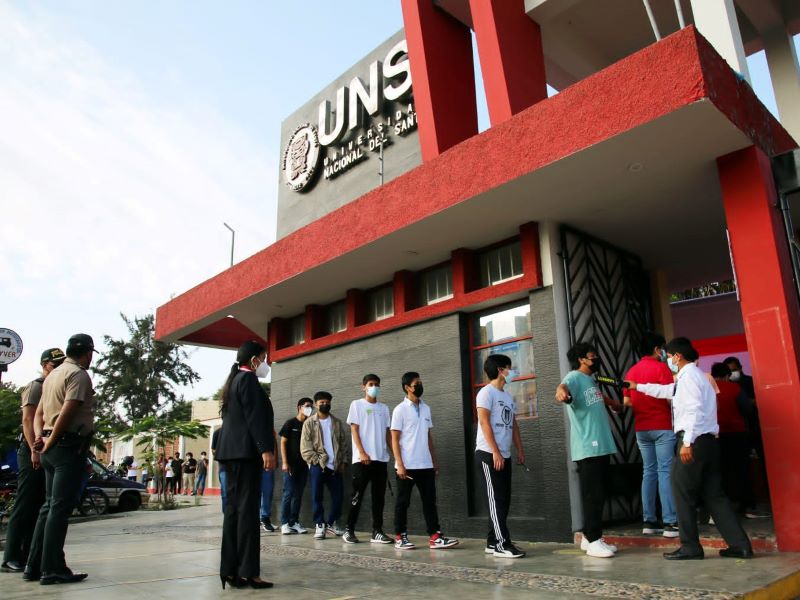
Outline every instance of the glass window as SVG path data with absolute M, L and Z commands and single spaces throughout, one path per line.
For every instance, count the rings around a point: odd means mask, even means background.
M 289 328 L 290 340 L 290 345 L 294 345 L 302 343 L 305 341 L 305 315 L 300 315 L 290 320 Z
M 519 240 L 511 243 L 482 252 L 478 257 L 480 286 L 485 287 L 497 284 L 521 276 L 523 272 L 522 266 L 521 245 Z
M 326 335 L 346 330 L 346 301 L 342 301 L 328 306 L 326 317 Z
M 450 264 L 423 272 L 419 275 L 419 305 L 424 306 L 448 299 L 453 297 L 452 270 Z
M 518 418 L 536 417 L 538 409 L 530 316 L 530 306 L 527 300 L 524 304 L 478 313 L 472 316 L 472 371 L 473 401 L 478 392 L 489 380 L 483 370 L 484 361 L 490 354 L 504 354 L 511 359 L 513 368 L 519 372 L 518 378 L 506 386 L 506 390 L 515 398 Z
M 368 297 L 368 301 L 367 314 L 368 322 L 372 322 L 384 319 L 393 316 L 393 287 L 390 285 L 375 290 L 370 293 Z

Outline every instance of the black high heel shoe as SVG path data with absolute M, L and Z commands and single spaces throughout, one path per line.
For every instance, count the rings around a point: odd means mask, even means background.
M 264 580 L 257 580 L 254 578 L 237 578 L 237 587 L 246 587 L 248 586 L 254 589 L 263 589 L 272 588 L 274 584 L 271 582 Z
M 223 591 L 228 583 L 233 587 L 240 587 L 239 585 L 240 579 L 236 577 L 232 576 L 228 576 L 220 575 L 220 578 Z

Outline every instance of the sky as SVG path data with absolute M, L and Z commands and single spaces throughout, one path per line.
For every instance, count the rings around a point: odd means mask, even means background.
M 15 330 L 23 340 L 24 352 L 2 378 L 20 386 L 38 375 L 40 354 L 46 347 L 63 346 L 74 332 L 90 333 L 101 352 L 103 336 L 126 337 L 120 313 L 140 317 L 229 266 L 231 237 L 223 222 L 236 229 L 236 263 L 275 241 L 280 122 L 344 71 L 403 26 L 399 0 L 296 0 L 291 2 L 176 0 L 169 2 L 76 0 L 0 1 L 0 197 L 3 258 L 0 262 L 0 326 Z M 179 390 L 189 399 L 212 395 L 223 382 L 234 356 L 232 351 L 189 348 L 189 363 L 202 377 L 197 385 Z M 749 58 L 753 87 L 771 111 L 776 112 L 763 55 Z M 486 112 L 479 93 L 479 128 L 487 127 Z

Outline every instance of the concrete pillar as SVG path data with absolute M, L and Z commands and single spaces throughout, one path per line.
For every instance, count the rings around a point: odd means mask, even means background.
M 668 340 L 674 337 L 674 332 L 671 307 L 669 300 L 670 293 L 665 272 L 661 270 L 655 270 L 650 273 L 650 278 L 651 300 L 652 304 L 655 330 L 660 333 Z
M 735 11 L 733 0 L 691 0 L 691 4 L 695 26 L 698 30 L 712 45 L 716 50 L 729 64 L 733 69 L 739 73 L 750 83 L 750 78 L 740 31 Z
M 795 140 L 800 140 L 800 67 L 795 46 L 791 37 L 784 27 L 779 27 L 762 35 L 768 65 L 773 88 L 781 122 L 784 127 Z
M 797 499 L 800 495 L 800 435 L 800 340 L 800 307 L 794 285 L 792 265 L 780 211 L 775 205 L 776 193 L 769 159 L 758 147 L 752 146 L 717 159 L 724 208 L 740 294 L 740 302 L 760 419 L 777 544 L 781 551 L 800 551 L 800 522 L 797 518 Z

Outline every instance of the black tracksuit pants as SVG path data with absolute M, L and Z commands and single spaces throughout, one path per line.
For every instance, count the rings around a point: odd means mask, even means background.
M 487 539 L 487 546 L 494 546 L 509 543 L 511 539 L 507 524 L 507 520 L 511 498 L 512 462 L 510 458 L 505 458 L 503 470 L 497 471 L 494 467 L 492 453 L 476 450 L 475 454 L 476 468 L 483 488 L 486 494 L 489 519 L 489 523 Z
M 591 543 L 602 537 L 602 516 L 606 498 L 605 483 L 609 459 L 608 455 L 589 457 L 576 461 L 580 484 L 583 515 L 583 527 L 582 532 L 587 541 Z
M 436 503 L 435 470 L 431 469 L 406 469 L 407 475 L 413 479 L 403 479 L 397 478 L 397 486 L 398 490 L 395 507 L 395 534 L 407 533 L 407 513 L 411 498 L 412 489 L 416 484 L 422 503 L 423 513 L 428 534 L 432 535 L 440 530 L 438 514 Z
M 371 492 L 372 526 L 373 532 L 383 531 L 383 514 L 387 481 L 387 462 L 372 461 L 368 464 L 358 463 L 353 463 L 352 492 L 351 504 L 347 521 L 347 529 L 353 532 L 357 523 L 363 498 L 367 485 L 371 482 Z

